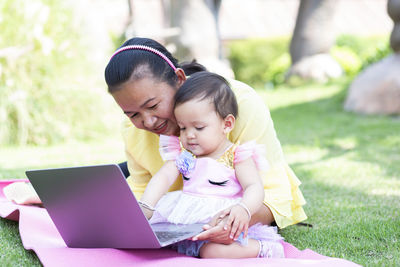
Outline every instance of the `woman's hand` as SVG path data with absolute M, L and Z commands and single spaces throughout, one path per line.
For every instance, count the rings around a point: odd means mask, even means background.
M 200 240 L 205 240 L 216 243 L 225 244 L 227 245 L 232 243 L 235 241 L 229 236 L 230 232 L 230 227 L 225 227 L 226 223 L 228 219 L 227 214 L 228 216 L 231 209 L 232 208 L 228 208 L 219 213 L 215 216 L 212 219 L 209 223 L 203 226 L 203 228 L 205 231 L 197 235 L 192 238 L 193 241 Z
M 231 228 L 226 225 L 231 208 L 226 209 L 214 216 L 212 220 L 207 224 L 202 227 L 205 231 L 192 238 L 193 241 L 200 240 L 207 240 L 215 243 L 226 244 L 230 244 L 235 241 L 229 237 Z M 262 206 L 252 217 L 249 224 L 250 226 L 257 223 L 261 223 L 265 225 L 270 225 L 274 220 L 272 213 L 266 205 L 262 205 Z

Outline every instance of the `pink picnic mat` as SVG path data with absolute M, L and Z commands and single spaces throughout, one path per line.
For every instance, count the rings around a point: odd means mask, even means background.
M 287 242 L 283 242 L 286 258 L 282 259 L 263 259 L 259 258 L 237 259 L 202 259 L 185 256 L 168 249 L 146 250 L 127 250 L 106 248 L 100 249 L 90 249 L 68 248 L 65 244 L 45 209 L 40 207 L 32 206 L 17 205 L 6 200 L 3 193 L 3 187 L 17 180 L 4 180 L 0 182 L 0 216 L 6 219 L 19 221 L 19 229 L 23 246 L 34 251 L 44 266 L 94 266 L 98 267 L 103 266 L 169 266 L 176 267 L 217 266 L 222 267 L 227 266 L 286 266 L 330 266 L 345 267 L 350 266 L 354 267 L 359 265 L 343 259 L 326 257 L 308 249 L 301 251 Z

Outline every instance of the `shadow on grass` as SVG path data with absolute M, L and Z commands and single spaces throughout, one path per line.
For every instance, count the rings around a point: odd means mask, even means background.
M 313 224 L 313 228 L 293 225 L 279 231 L 286 240 L 301 249 L 309 248 L 323 255 L 347 259 L 366 266 L 381 266 L 388 265 L 397 267 L 400 263 L 400 204 L 398 196 L 370 195 L 358 189 L 329 185 L 319 182 L 308 180 L 303 191 L 308 203 L 304 208 L 308 216 L 307 223 Z M 299 174 L 310 177 L 310 175 L 300 171 Z
M 275 109 L 270 111 L 273 119 L 278 136 L 282 144 L 287 145 L 317 147 L 325 149 L 329 152 L 325 156 L 319 159 L 321 161 L 342 156 L 351 153 L 352 160 L 377 164 L 383 168 L 387 175 L 394 176 L 399 178 L 400 170 L 400 157 L 399 153 L 400 147 L 400 118 L 388 116 L 366 116 L 344 111 L 343 104 L 347 91 L 343 89 L 331 97 Z
M 344 174 L 334 173 L 341 168 L 340 162 L 344 161 L 361 162 L 360 166 L 378 166 L 383 176 L 376 178 L 376 183 L 384 179 L 400 179 L 400 157 L 399 153 L 400 145 L 400 121 L 399 117 L 381 116 L 366 116 L 344 111 L 343 104 L 347 91 L 343 89 L 336 94 L 330 97 L 283 107 L 270 110 L 280 142 L 288 149 L 311 149 L 318 148 L 324 151 L 323 155 L 316 159 L 300 159 L 290 164 L 303 183 L 302 190 L 308 204 L 304 207 L 308 217 L 307 223 L 311 223 L 314 227 L 310 228 L 298 226 L 291 226 L 281 230 L 281 234 L 290 242 L 302 249 L 310 248 L 324 255 L 348 259 L 365 266 L 400 265 L 400 201 L 397 193 L 389 195 L 385 191 L 387 187 L 376 184 L 381 194 L 370 194 L 371 190 L 364 190 L 367 186 L 357 174 L 349 173 L 349 177 L 338 177 Z M 338 160 L 338 166 L 332 169 L 332 173 L 320 168 L 325 168 L 331 160 Z M 350 187 L 347 179 L 355 179 Z M 350 171 L 355 167 L 347 167 Z M 395 184 L 389 181 L 389 186 Z M 334 184 L 333 179 L 338 179 Z

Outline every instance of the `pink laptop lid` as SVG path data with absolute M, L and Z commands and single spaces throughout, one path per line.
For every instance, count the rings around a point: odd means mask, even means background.
M 26 175 L 32 184 L 65 242 L 70 247 L 93 248 L 159 248 L 163 246 L 192 236 L 202 231 L 201 225 L 186 226 L 190 228 L 186 231 L 184 236 L 170 242 L 160 243 L 148 221 L 141 210 L 118 165 L 102 165 L 25 171 Z

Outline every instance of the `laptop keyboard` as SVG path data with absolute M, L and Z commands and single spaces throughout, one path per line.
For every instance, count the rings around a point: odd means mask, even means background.
M 193 232 L 176 232 L 160 231 L 156 231 L 155 233 L 161 244 L 162 243 L 167 242 L 167 241 L 179 239 L 181 237 L 189 234 Z

